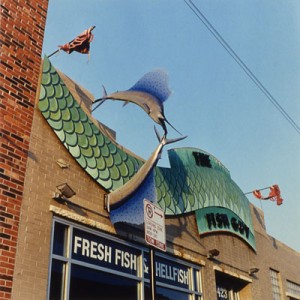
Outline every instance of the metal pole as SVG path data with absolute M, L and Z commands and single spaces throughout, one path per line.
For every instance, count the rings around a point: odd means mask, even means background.
M 60 51 L 60 49 L 59 49 L 55 51 L 49 55 L 48 54 L 48 58 L 49 58 Z
M 257 189 L 257 191 L 260 191 L 265 190 L 271 188 L 269 187 L 264 187 L 266 188 Z M 244 195 L 250 194 L 254 192 L 252 191 L 250 192 L 244 193 Z
M 151 296 L 151 300 L 155 300 L 156 290 L 156 284 L 155 261 L 155 256 L 154 249 L 151 247 L 149 247 L 150 261 L 150 282 Z

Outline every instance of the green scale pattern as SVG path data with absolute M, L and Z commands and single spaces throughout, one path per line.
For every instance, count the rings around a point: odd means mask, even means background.
M 251 228 L 252 223 L 248 199 L 246 197 L 240 189 L 231 178 L 229 172 L 216 158 L 202 150 L 191 148 L 177 148 L 168 151 L 171 168 L 157 168 L 155 177 L 158 196 L 158 203 L 165 211 L 167 215 L 175 215 L 194 211 L 205 207 L 218 206 L 230 209 L 234 212 Z M 208 155 L 212 168 L 197 166 L 192 152 L 199 152 Z
M 131 179 L 143 163 L 139 160 L 118 147 L 93 124 L 74 98 L 46 56 L 44 60 L 39 105 L 40 110 L 45 118 L 60 140 L 83 169 L 103 187 L 109 191 L 113 191 Z M 177 148 L 168 151 L 171 168 L 155 167 L 155 181 L 158 205 L 165 211 L 166 215 L 178 215 L 194 211 L 208 206 L 220 206 L 230 209 L 242 219 L 249 228 L 253 229 L 248 199 L 244 195 L 240 189 L 231 178 L 227 169 L 213 156 L 201 150 L 192 148 Z M 195 164 L 195 160 L 192 154 L 193 150 L 208 154 L 212 168 L 200 167 Z
M 113 190 L 125 184 L 135 174 L 137 170 L 143 163 L 120 149 L 93 124 L 74 98 L 52 65 L 47 57 L 45 57 L 43 67 L 39 104 L 39 108 L 45 118 L 60 140 L 83 169 L 104 188 L 109 191 Z

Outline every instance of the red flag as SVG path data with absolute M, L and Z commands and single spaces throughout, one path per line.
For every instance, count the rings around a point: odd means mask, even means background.
M 91 32 L 95 27 L 94 25 L 79 35 L 69 43 L 63 45 L 59 45 L 58 47 L 69 54 L 73 52 L 74 51 L 84 54 L 88 54 L 90 49 L 90 44 L 92 41 L 94 37 L 94 36 Z
M 255 190 L 254 192 L 253 190 L 253 194 L 256 198 L 261 199 L 262 199 L 262 196 L 260 191 L 259 190 Z
M 274 185 L 270 187 L 270 192 L 268 198 L 272 201 L 276 201 L 277 203 L 277 205 L 281 205 L 283 203 L 283 199 L 281 197 L 281 193 L 279 188 L 278 185 Z
M 268 196 L 267 197 L 263 197 L 260 191 L 261 190 L 257 190 L 253 191 L 253 195 L 257 198 L 263 200 L 267 200 L 276 201 L 277 203 L 277 205 L 281 205 L 283 203 L 283 199 L 281 197 L 281 193 L 279 188 L 278 185 L 274 185 L 270 187 L 270 191 Z

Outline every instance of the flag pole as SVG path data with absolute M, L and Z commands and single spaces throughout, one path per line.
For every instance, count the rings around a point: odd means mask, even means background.
M 58 49 L 52 53 L 49 55 L 48 54 L 48 58 L 49 58 L 54 55 L 60 51 L 60 49 Z
M 60 51 L 60 49 L 58 49 L 52 53 L 51 54 L 47 56 L 49 58 L 54 55 Z M 93 31 L 94 30 L 96 26 L 92 26 L 90 31 Z M 72 40 L 69 42 L 69 44 L 73 42 L 76 38 Z
M 254 190 L 256 191 L 260 191 L 270 189 L 270 187 L 266 187 L 264 188 Z M 252 194 L 253 192 L 254 191 L 249 191 L 251 192 L 244 193 L 244 195 Z

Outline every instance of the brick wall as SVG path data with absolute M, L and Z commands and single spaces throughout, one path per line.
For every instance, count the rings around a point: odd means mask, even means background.
M 38 300 L 47 298 L 47 288 L 48 282 L 49 262 L 51 251 L 51 233 L 53 214 L 50 208 L 54 206 L 68 211 L 79 217 L 83 216 L 102 224 L 104 229 L 111 226 L 108 214 L 104 208 L 104 191 L 99 186 L 79 165 L 71 156 L 57 137 L 48 124 L 37 107 L 35 109 L 29 150 L 31 154 L 28 159 L 25 180 L 18 239 L 18 250 L 16 255 L 15 272 L 13 285 L 12 298 L 17 300 L 22 299 Z M 97 214 L 93 214 L 86 210 L 70 204 L 66 205 L 52 199 L 53 194 L 56 190 L 56 186 L 67 182 L 77 194 L 70 199 L 73 204 L 79 204 L 90 210 L 97 212 Z M 69 167 L 62 168 L 57 164 L 57 160 L 64 160 Z
M 12 285 L 17 245 L 18 231 L 24 184 L 30 136 L 41 62 L 42 46 L 48 4 L 48 0 L 1 0 L 1 47 L 0 56 L 1 62 L 0 83 L 0 299 L 11 299 Z

